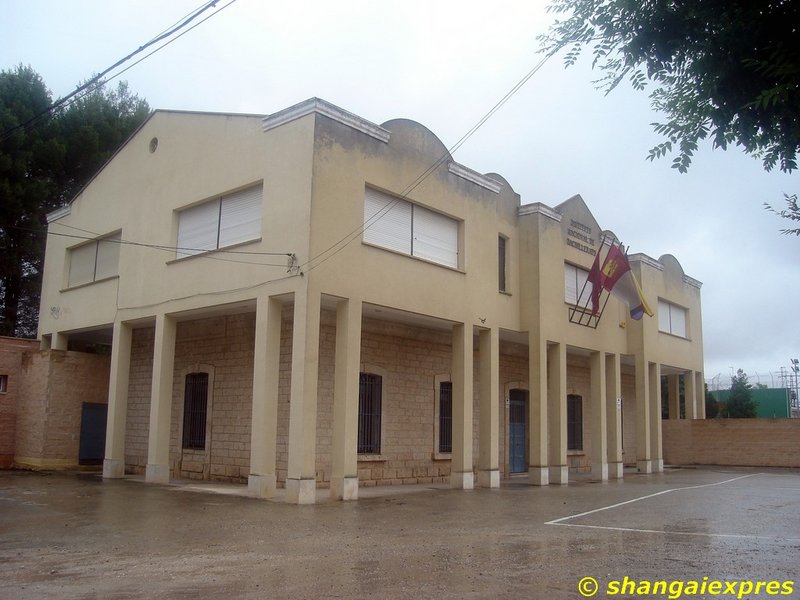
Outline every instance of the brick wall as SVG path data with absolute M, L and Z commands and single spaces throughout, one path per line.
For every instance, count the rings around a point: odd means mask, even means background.
M 12 466 L 15 449 L 16 423 L 19 397 L 23 387 L 21 383 L 22 360 L 24 352 L 37 350 L 39 346 L 38 341 L 4 337 L 0 337 L 0 376 L 6 376 L 6 392 L 0 392 L 0 469 L 7 469 Z
M 22 381 L 18 404 L 16 424 L 15 466 L 50 469 L 78 466 L 82 403 L 107 403 L 110 362 L 109 357 L 71 351 L 45 350 L 28 352 L 24 355 L 21 363 Z
M 668 464 L 700 464 L 740 466 L 787 467 L 800 467 L 800 419 L 712 419 L 708 420 L 662 420 L 664 459 Z

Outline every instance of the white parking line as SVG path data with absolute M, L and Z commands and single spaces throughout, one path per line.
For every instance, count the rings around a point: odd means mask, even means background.
M 643 496 L 622 502 L 573 515 L 566 516 L 561 518 L 549 521 L 544 524 L 548 525 L 561 524 L 561 522 L 581 517 L 626 505 L 673 492 L 686 490 L 697 489 L 721 485 L 751 477 L 763 474 L 761 473 L 754 473 L 714 483 L 667 489 L 656 493 Z
M 672 488 L 611 505 L 576 514 L 563 517 L 546 522 L 545 525 L 550 525 L 615 531 L 689 536 L 764 540 L 771 541 L 800 542 L 800 538 L 788 538 L 738 534 L 668 531 L 647 529 L 568 523 L 567 521 L 634 503 L 674 492 L 713 487 L 764 474 L 762 473 L 754 473 L 714 483 Z

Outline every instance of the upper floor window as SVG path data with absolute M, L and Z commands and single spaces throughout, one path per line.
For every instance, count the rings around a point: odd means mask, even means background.
M 507 238 L 501 235 L 498 238 L 498 290 L 502 292 L 507 292 Z
M 68 287 L 73 287 L 113 277 L 119 275 L 119 258 L 121 238 L 121 232 L 117 233 L 68 249 L 69 261 Z
M 687 309 L 662 300 L 658 300 L 658 321 L 659 331 L 686 338 L 687 336 Z
M 570 304 L 581 306 L 585 305 L 591 297 L 592 285 L 588 280 L 589 271 L 565 262 L 565 301 Z
M 0 393 L 6 393 L 8 389 L 8 375 L 3 374 L 5 375 L 0 375 Z
M 249 241 L 257 240 L 261 234 L 261 215 L 263 183 L 228 194 L 180 211 L 178 215 L 177 259 Z
M 442 214 L 367 187 L 365 194 L 363 240 L 372 244 L 454 268 L 458 268 L 459 222 Z

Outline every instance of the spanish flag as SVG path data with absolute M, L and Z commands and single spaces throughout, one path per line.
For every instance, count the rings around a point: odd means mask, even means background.
M 592 313 L 596 315 L 599 311 L 599 302 L 600 292 L 604 289 L 628 305 L 630 309 L 630 314 L 633 319 L 638 320 L 645 314 L 653 316 L 653 312 L 647 303 L 641 288 L 632 271 L 626 255 L 622 251 L 620 246 L 612 244 L 600 268 L 599 252 L 596 256 L 588 277 L 592 285 Z

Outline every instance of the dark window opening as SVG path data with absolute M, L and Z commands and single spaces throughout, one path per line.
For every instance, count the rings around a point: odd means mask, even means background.
M 378 375 L 366 373 L 360 373 L 359 396 L 358 453 L 365 454 L 380 454 L 381 446 L 381 422 L 382 400 L 382 378 Z
M 452 453 L 452 382 L 441 382 L 439 392 L 439 453 Z
M 577 395 L 567 395 L 567 446 L 568 450 L 583 450 L 583 432 L 582 409 L 582 397 Z
M 183 422 L 183 448 L 204 450 L 206 442 L 206 432 L 208 397 L 208 383 L 209 375 L 205 373 L 191 373 L 186 376 L 185 385 L 184 411 Z
M 506 238 L 499 236 L 498 239 L 498 280 L 499 284 L 498 287 L 499 291 L 506 291 Z

